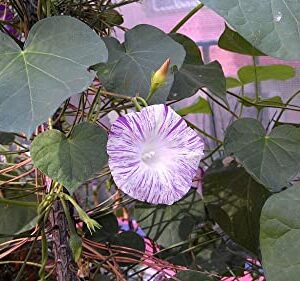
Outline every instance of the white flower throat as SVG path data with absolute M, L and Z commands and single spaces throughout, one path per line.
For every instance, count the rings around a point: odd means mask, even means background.
M 152 151 L 144 152 L 142 153 L 142 157 L 141 157 L 144 163 L 145 162 L 146 164 L 150 164 L 157 161 L 157 155 L 155 151 L 154 150 L 150 150 Z

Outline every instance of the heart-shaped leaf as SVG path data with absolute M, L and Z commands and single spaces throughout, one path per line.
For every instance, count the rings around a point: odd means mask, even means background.
M 264 203 L 271 193 L 265 187 L 258 183 L 247 173 L 243 167 L 238 167 L 236 162 L 226 164 L 226 158 L 223 160 L 217 160 L 212 165 L 205 173 L 204 180 L 204 200 L 207 206 L 210 215 L 213 220 L 218 223 L 225 233 L 230 236 L 233 240 L 252 252 L 258 255 L 259 251 L 259 222 L 261 210 Z
M 225 29 L 218 41 L 218 46 L 223 49 L 236 53 L 247 55 L 256 56 L 264 56 L 264 54 L 253 46 L 239 34 L 231 29 L 226 25 L 225 24 Z
M 263 266 L 266 278 L 266 280 L 277 281 L 289 280 L 290 281 L 298 281 L 300 273 L 300 215 L 300 183 L 280 193 L 273 195 L 268 199 L 263 208 L 261 217 L 260 238 Z
M 225 18 L 228 22 L 237 32 L 258 49 L 269 55 L 285 59 L 300 59 L 300 32 L 299 9 L 299 0 L 292 1 L 280 0 L 265 1 L 259 0 L 202 0 L 201 2 Z
M 144 98 L 148 96 L 150 88 L 150 83 L 152 75 L 169 57 L 172 63 L 170 70 L 175 65 L 179 69 L 183 62 L 185 56 L 185 52 L 183 47 L 172 39 L 162 31 L 150 25 L 139 25 L 125 33 L 125 41 L 122 45 L 116 38 L 105 38 L 105 43 L 109 51 L 109 58 L 107 64 L 101 64 L 95 67 L 99 78 L 107 90 L 129 96 L 134 96 L 138 95 Z M 165 103 L 175 76 L 171 72 L 164 86 L 158 89 L 151 100 L 152 103 Z
M 224 141 L 224 146 L 226 154 L 236 156 L 246 169 L 256 180 L 260 182 L 268 188 L 276 190 L 285 186 L 293 179 L 300 169 L 300 129 L 287 125 L 280 126 L 273 129 L 271 133 L 267 135 L 260 122 L 254 119 L 248 118 L 236 120 L 227 130 Z
M 50 130 L 37 136 L 32 143 L 30 150 L 31 155 L 34 165 L 49 177 L 58 182 L 67 188 L 69 192 L 74 192 L 78 186 L 87 180 L 100 170 L 107 161 L 106 149 L 107 137 L 105 132 L 95 125 L 87 123 L 81 123 L 75 127 L 70 137 L 66 138 L 64 134 L 57 130 Z
M 175 72 L 175 76 L 174 83 L 171 89 L 169 99 L 179 99 L 186 98 L 192 96 L 201 88 L 207 88 L 215 95 L 227 102 L 226 97 L 226 86 L 224 74 L 221 66 L 216 60 L 208 64 L 204 65 L 202 60 L 201 55 L 199 48 L 196 43 L 189 38 L 184 35 L 175 33 L 177 34 L 171 34 L 170 36 L 184 47 L 186 52 L 186 56 L 182 67 Z
M 135 206 L 134 212 L 134 216 L 138 221 L 140 225 L 148 236 L 162 246 L 167 247 L 187 239 L 194 227 L 196 223 L 202 220 L 204 216 L 204 208 L 202 200 L 195 190 L 192 190 L 185 198 L 170 206 L 161 205 L 155 206 L 148 204 L 140 203 Z
M 87 70 L 90 66 L 107 60 L 107 50 L 101 38 L 86 25 L 75 18 L 64 16 L 46 18 L 37 22 L 30 31 L 23 50 L 7 35 L 0 32 L 0 110 L 0 130 L 11 132 L 25 132 L 29 137 L 37 126 L 48 119 L 65 99 L 86 89 L 94 79 L 95 72 Z

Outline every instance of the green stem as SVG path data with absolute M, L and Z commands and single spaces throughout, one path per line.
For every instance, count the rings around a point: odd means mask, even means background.
M 142 108 L 137 99 L 138 98 L 132 98 L 131 101 L 135 107 L 137 111 L 141 111 L 142 109 Z
M 149 106 L 148 105 L 146 101 L 146 100 L 141 97 L 137 97 L 137 100 L 145 107 Z
M 87 120 L 90 122 L 95 123 L 98 118 L 99 115 L 101 110 L 101 92 L 100 87 L 97 91 L 93 101 L 90 109 L 88 113 Z
M 46 280 L 45 277 L 45 269 L 47 264 L 48 258 L 48 249 L 47 240 L 44 227 L 43 227 L 41 231 L 42 241 L 42 262 L 41 267 L 39 271 L 39 275 L 40 279 L 39 281 L 43 281 Z
M 200 3 L 196 6 L 196 7 L 191 10 L 180 22 L 176 24 L 176 25 L 170 32 L 170 33 L 174 33 L 178 31 L 186 22 L 204 6 L 204 4 Z
M 203 158 L 202 157 L 201 161 L 204 161 L 211 157 L 212 157 L 212 155 L 218 151 L 222 146 L 222 144 L 220 144 L 215 148 L 207 155 Z M 211 159 L 212 161 L 214 160 L 212 159 Z
M 223 144 L 223 142 L 222 141 L 218 139 L 213 136 L 210 135 L 203 130 L 197 127 L 197 126 L 185 119 L 186 122 L 189 126 L 202 134 L 207 137 L 219 144 Z
M 153 96 L 157 89 L 158 88 L 154 89 L 153 89 L 151 86 L 148 94 L 146 98 L 146 102 L 149 102 Z
M 244 105 L 245 104 L 241 103 L 240 108 L 239 117 L 242 117 Z M 242 85 L 241 88 L 241 96 L 244 97 L 245 96 L 244 93 L 244 85 Z
M 14 205 L 17 206 L 28 207 L 37 208 L 37 203 L 33 202 L 20 201 L 7 199 L 3 198 L 0 198 L 0 204 Z
M 257 78 L 257 70 L 256 57 L 254 56 L 252 56 L 253 64 L 254 68 L 255 82 L 255 96 L 256 98 L 255 97 L 256 104 L 259 100 L 259 86 Z
M 0 265 L 9 264 L 23 264 L 23 261 L 17 261 L 9 260 L 7 261 L 0 261 Z M 30 262 L 28 260 L 26 264 L 31 266 L 40 267 L 43 265 L 34 262 Z
M 120 99 L 127 100 L 131 101 L 132 97 L 128 96 L 115 93 L 104 91 L 106 90 L 100 90 L 100 93 L 104 96 L 106 96 Z
M 65 213 L 69 228 L 71 233 L 77 235 L 77 232 L 71 217 L 70 214 L 70 213 L 66 204 L 66 201 L 61 197 L 60 199 L 64 210 L 64 214 Z
M 284 106 L 277 105 L 279 106 L 273 105 L 266 105 L 262 103 L 262 104 L 258 102 L 259 103 L 252 102 L 246 99 L 245 99 L 238 95 L 233 93 L 234 92 L 227 91 L 228 94 L 237 98 L 238 99 L 247 103 L 254 106 L 261 106 L 267 108 L 280 108 L 280 109 L 293 111 L 300 112 L 300 109 L 296 109 L 299 107 L 295 105 L 289 105 L 294 107 L 296 108 L 287 108 L 288 103 L 284 104 L 286 105 Z M 300 93 L 300 89 L 298 93 L 297 91 L 294 95 L 296 94 L 297 95 Z
M 12 155 L 17 154 L 19 155 L 25 153 L 29 151 L 28 149 L 24 149 L 26 150 L 14 151 L 0 151 L 0 155 L 5 155 L 3 156 L 8 155 Z
M 27 253 L 27 254 L 24 261 L 22 261 L 22 265 L 15 279 L 13 280 L 16 281 L 20 281 L 22 274 L 24 271 L 26 265 L 31 255 L 37 240 L 39 235 L 39 231 L 37 234 L 36 232 L 36 236 L 34 240 L 33 240 L 28 252 Z
M 282 116 L 284 112 L 287 108 L 286 107 L 290 104 L 292 100 L 300 94 L 300 90 L 297 91 L 289 98 L 285 104 L 285 107 L 281 109 L 281 110 L 278 116 L 274 122 L 274 126 L 278 121 L 279 123 L 279 121 Z
M 46 0 L 46 17 L 50 17 L 51 15 L 51 4 L 50 0 Z
M 231 109 L 227 107 L 220 102 L 215 98 L 207 91 L 201 88 L 200 90 L 204 93 L 213 101 L 225 110 L 232 114 L 234 117 L 238 119 L 239 117 L 236 113 L 230 110 Z

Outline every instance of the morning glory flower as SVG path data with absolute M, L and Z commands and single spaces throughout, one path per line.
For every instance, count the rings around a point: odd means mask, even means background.
M 0 3 L 0 21 L 13 22 L 14 16 L 14 15 L 11 9 L 8 5 Z M 16 37 L 19 37 L 19 33 L 13 27 L 9 25 L 5 25 L 5 27 L 10 34 Z
M 112 125 L 108 139 L 107 150 L 109 157 L 109 165 L 113 179 L 120 190 L 132 197 L 138 200 L 154 204 L 166 204 L 170 205 L 179 200 L 189 191 L 200 161 L 203 155 L 203 149 L 204 145 L 201 139 L 195 131 L 188 127 L 184 119 L 168 106 L 160 104 L 146 107 L 139 112 L 133 112 L 125 115 L 118 118 L 116 122 Z

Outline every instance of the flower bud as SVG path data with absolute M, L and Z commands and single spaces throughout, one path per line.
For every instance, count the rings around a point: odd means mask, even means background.
M 171 61 L 169 57 L 161 66 L 152 76 L 151 81 L 150 93 L 152 93 L 152 94 L 160 87 L 164 85 L 167 79 L 169 68 Z

